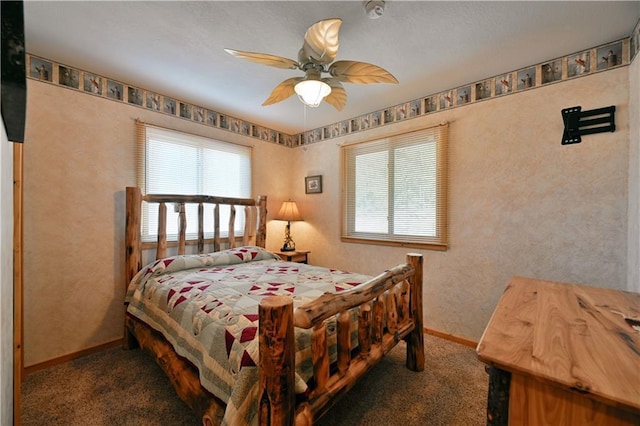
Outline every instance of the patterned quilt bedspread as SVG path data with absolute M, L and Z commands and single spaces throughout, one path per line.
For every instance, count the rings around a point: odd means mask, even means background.
M 129 312 L 163 334 L 180 355 L 191 361 L 198 368 L 202 386 L 228 404 L 222 424 L 236 425 L 257 424 L 258 364 L 258 304 L 263 297 L 274 295 L 287 295 L 294 299 L 294 308 L 328 292 L 334 293 L 349 289 L 369 279 L 369 276 L 309 265 L 282 261 L 277 255 L 259 247 L 248 246 L 209 254 L 175 256 L 157 261 L 143 268 L 131 281 L 126 297 Z M 306 389 L 306 382 L 312 375 L 310 344 L 311 330 L 296 329 L 296 392 L 303 393 Z M 331 356 L 335 359 L 335 320 L 327 324 Z M 357 338 L 356 321 L 352 321 L 352 340 Z

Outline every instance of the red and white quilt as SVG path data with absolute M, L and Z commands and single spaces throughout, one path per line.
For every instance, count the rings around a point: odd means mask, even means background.
M 368 280 L 369 276 L 309 265 L 283 261 L 276 255 L 259 247 L 248 246 L 204 255 L 182 255 L 159 260 L 145 267 L 134 277 L 127 292 L 128 312 L 162 333 L 180 355 L 190 360 L 198 368 L 202 386 L 227 403 L 223 425 L 257 424 L 258 360 L 258 305 L 263 296 L 284 295 L 294 298 L 294 308 L 310 301 L 326 292 L 336 293 L 353 287 Z M 303 392 L 312 373 L 309 330 L 296 329 L 296 392 Z M 335 357 L 335 320 L 328 320 L 330 354 Z M 352 339 L 357 340 L 356 321 L 352 321 Z

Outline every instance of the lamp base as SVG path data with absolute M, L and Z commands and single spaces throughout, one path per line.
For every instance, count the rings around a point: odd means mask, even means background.
M 295 243 L 292 239 L 290 233 L 290 221 L 286 224 L 285 231 L 285 238 L 283 243 L 283 247 L 280 250 L 284 252 L 295 251 Z

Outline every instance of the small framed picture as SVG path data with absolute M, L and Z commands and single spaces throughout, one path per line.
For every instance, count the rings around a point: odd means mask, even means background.
M 315 176 L 311 176 L 305 177 L 305 193 L 307 194 L 318 193 L 322 193 L 322 175 L 317 175 Z

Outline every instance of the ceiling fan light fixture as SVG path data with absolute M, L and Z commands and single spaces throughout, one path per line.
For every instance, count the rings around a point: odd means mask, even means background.
M 312 79 L 301 81 L 295 85 L 294 89 L 300 100 L 309 107 L 318 107 L 324 98 L 331 93 L 331 87 L 323 81 Z
M 379 66 L 368 63 L 356 61 L 335 61 L 339 47 L 338 35 L 342 20 L 337 18 L 320 20 L 309 27 L 304 37 L 303 45 L 298 54 L 298 61 L 279 56 L 267 54 L 225 49 L 225 51 L 233 56 L 261 64 L 284 69 L 298 69 L 305 73 L 305 77 L 291 77 L 283 81 L 274 88 L 262 105 L 267 106 L 287 99 L 295 93 L 304 104 L 311 107 L 317 107 L 323 100 L 332 106 L 338 111 L 342 110 L 347 100 L 347 95 L 342 83 L 370 84 L 375 83 L 389 83 L 398 84 L 397 78 Z M 384 9 L 384 1 L 379 0 L 366 2 L 365 6 L 369 8 L 378 17 Z M 327 78 L 320 77 L 323 73 L 327 73 L 331 76 Z

